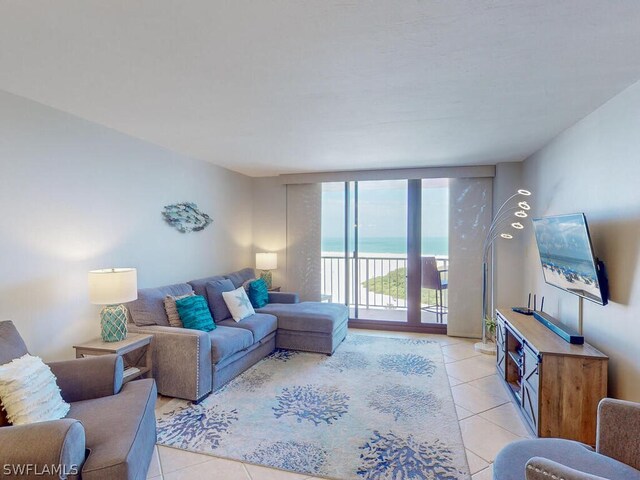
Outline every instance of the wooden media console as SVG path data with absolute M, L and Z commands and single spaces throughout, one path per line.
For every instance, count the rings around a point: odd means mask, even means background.
M 496 312 L 497 323 L 496 332 L 497 356 L 497 367 L 499 374 L 511 391 L 514 400 L 534 434 L 540 437 L 564 438 L 578 441 L 595 446 L 597 410 L 598 402 L 607 396 L 607 379 L 608 357 L 587 343 L 577 345 L 568 343 L 531 316 L 515 313 L 509 308 L 499 308 Z

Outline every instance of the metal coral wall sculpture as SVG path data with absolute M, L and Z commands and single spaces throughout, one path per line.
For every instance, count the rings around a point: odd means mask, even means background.
M 207 227 L 213 221 L 211 217 L 205 213 L 200 211 L 195 203 L 189 202 L 184 202 L 165 206 L 162 212 L 163 217 L 168 224 L 182 233 L 200 231 Z

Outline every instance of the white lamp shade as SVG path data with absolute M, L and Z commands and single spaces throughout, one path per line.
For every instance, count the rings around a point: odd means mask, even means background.
M 272 270 L 277 269 L 277 253 L 256 253 L 256 268 L 260 270 Z
M 114 268 L 89 271 L 88 275 L 89 291 L 89 299 L 92 304 L 105 305 L 116 305 L 132 301 L 137 299 L 137 270 L 134 268 Z

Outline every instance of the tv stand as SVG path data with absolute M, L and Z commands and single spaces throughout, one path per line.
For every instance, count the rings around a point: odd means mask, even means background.
M 568 343 L 534 318 L 514 312 L 509 308 L 499 308 L 496 312 L 497 323 L 496 334 L 498 374 L 508 386 L 514 400 L 531 430 L 536 436 L 562 438 L 578 441 L 595 446 L 597 408 L 599 401 L 607 396 L 607 377 L 608 357 L 587 343 L 579 345 Z

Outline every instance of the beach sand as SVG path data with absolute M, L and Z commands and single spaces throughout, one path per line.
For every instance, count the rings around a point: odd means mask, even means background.
M 594 280 L 594 283 L 589 284 L 578 278 L 572 282 L 568 281 L 562 273 L 555 271 L 547 265 L 543 265 L 543 269 L 546 282 L 576 293 L 584 295 L 599 301 L 601 298 L 601 294 L 597 284 L 597 280 Z

